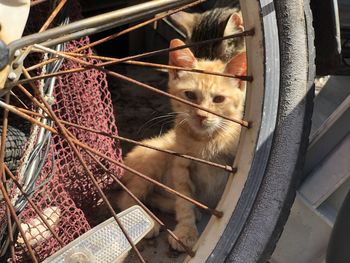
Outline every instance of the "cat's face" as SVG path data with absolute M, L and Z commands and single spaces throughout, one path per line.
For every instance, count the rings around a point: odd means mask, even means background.
M 242 114 L 245 95 L 244 83 L 236 79 L 210 75 L 181 71 L 171 71 L 169 74 L 169 90 L 171 94 L 187 100 L 225 116 L 237 118 L 241 118 Z M 219 60 L 212 61 L 206 60 L 197 60 L 189 49 L 182 49 L 170 53 L 170 65 L 189 68 L 194 68 L 217 72 L 237 75 L 241 75 L 245 74 L 246 68 L 246 56 L 244 51 L 225 64 Z M 197 133 L 202 134 L 211 134 L 216 131 L 223 130 L 229 121 L 217 116 L 177 101 L 172 101 L 173 110 L 178 113 L 183 123 L 186 122 L 191 129 Z M 181 41 L 176 39 L 171 42 L 171 47 L 174 47 L 185 44 Z

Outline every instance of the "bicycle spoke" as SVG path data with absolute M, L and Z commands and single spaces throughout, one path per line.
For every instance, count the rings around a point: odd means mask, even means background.
M 164 189 L 169 192 L 174 194 L 206 210 L 218 217 L 222 217 L 222 212 L 212 209 L 205 205 L 176 191 L 165 185 L 157 181 L 152 179 L 147 176 L 127 166 L 122 163 L 111 158 L 101 153 L 87 145 L 72 137 L 67 135 L 68 136 L 64 136 L 65 140 L 67 138 L 71 140 L 75 144 L 82 148 L 91 152 L 98 156 L 103 158 L 132 173 Z M 51 109 L 49 111 L 52 118 L 57 124 L 61 125 L 65 122 L 59 120 L 57 117 L 53 117 Z M 42 124 L 39 122 L 41 126 L 47 129 L 50 128 L 49 130 L 53 133 L 59 134 L 57 133 L 59 132 L 55 129 L 46 125 Z M 26 115 L 25 119 L 26 118 L 30 118 L 28 114 L 23 113 L 19 110 L 15 109 L 21 114 Z M 45 105 L 44 100 L 45 99 L 41 98 L 41 99 Z M 233 172 L 235 169 L 233 167 Z
M 134 243 L 131 239 L 123 225 L 120 221 L 116 214 L 107 198 L 103 192 L 96 179 L 88 167 L 82 156 L 77 148 L 75 144 L 76 139 L 72 138 L 68 133 L 69 133 L 66 129 L 60 122 L 58 118 L 50 107 L 50 105 L 39 95 L 40 100 L 45 106 L 50 115 L 55 122 L 59 129 L 60 133 L 66 140 L 81 164 L 87 174 L 104 202 L 120 228 L 131 246 L 137 254 L 140 261 L 145 263 L 145 261 Z
M 209 43 L 216 42 L 224 40 L 229 39 L 254 35 L 254 29 L 250 29 L 242 32 L 218 38 L 201 41 L 196 42 L 179 46 L 171 48 L 166 48 L 149 52 L 147 52 L 140 54 L 129 56 L 124 58 L 116 59 L 112 61 L 109 61 L 101 63 L 94 66 L 106 66 L 118 64 L 128 61 L 143 58 L 150 57 L 161 54 L 165 53 L 169 53 L 169 52 L 186 48 L 193 47 L 199 45 L 205 45 Z M 39 45 L 35 45 L 40 49 L 41 49 L 42 51 L 44 46 Z M 252 76 L 247 76 L 247 80 L 251 81 L 252 80 Z M 40 66 L 47 64 L 43 62 L 39 64 L 41 65 Z M 31 67 L 31 71 L 35 68 Z M 60 55 L 64 54 L 62 51 Z M 53 61 L 51 61 L 47 63 L 51 63 Z M 43 51 L 50 52 L 46 50 L 45 50 Z M 55 53 L 56 55 L 59 53 Z M 73 52 L 70 53 L 74 53 L 74 50 Z M 66 58 L 68 57 L 63 57 Z
M 154 22 L 156 22 L 164 18 L 173 14 L 194 6 L 207 1 L 208 0 L 198 0 L 194 2 L 183 6 L 174 10 L 166 12 L 163 14 L 150 19 L 126 29 L 119 32 L 106 37 L 83 46 L 72 51 L 73 52 L 78 52 L 95 46 L 106 42 L 109 41 L 138 29 Z M 28 69 L 28 71 L 30 71 L 34 69 L 55 61 L 56 61 L 57 58 L 53 58 L 48 62 L 43 62 L 33 66 Z
M 14 92 L 12 91 L 14 90 L 11 90 L 10 93 L 24 108 L 29 109 L 29 108 Z
M 66 4 L 67 0 L 61 0 L 57 5 L 43 25 L 40 29 L 39 32 L 42 32 L 46 30 L 55 18 L 57 15 L 61 10 L 64 6 Z
M 101 157 L 126 170 L 162 188 L 169 192 L 178 196 L 200 207 L 214 215 L 218 217 L 222 217 L 222 212 L 212 209 L 205 205 L 176 191 L 165 185 L 135 170 L 127 166 L 122 163 L 111 158 L 103 154 L 83 143 L 69 136 L 65 131 L 66 135 L 62 134 L 65 139 L 69 140 L 73 143 L 84 149 L 89 151 L 100 157 Z M 47 108 L 49 106 L 45 100 L 41 98 L 42 103 L 43 103 L 49 112 L 49 114 L 56 123 L 64 129 L 63 124 L 53 113 L 52 110 Z M 51 132 L 58 133 L 53 127 L 49 127 Z M 24 115 L 28 118 L 29 116 L 16 109 L 20 113 Z
M 153 63 L 140 61 L 128 60 L 120 63 L 146 67 L 162 69 L 168 69 L 179 70 L 197 73 L 201 74 L 205 74 L 238 79 L 245 81 L 251 81 L 253 80 L 252 76 L 235 75 L 217 72 L 205 70 L 189 68 L 186 68 L 169 65 Z M 111 57 L 82 54 L 70 52 L 60 52 L 63 54 L 75 57 L 80 57 L 93 59 L 97 59 L 103 61 L 107 61 L 119 63 L 120 59 Z M 63 74 L 82 71 L 88 69 L 84 68 L 76 68 L 69 71 L 61 71 L 56 73 L 55 75 L 51 74 L 47 74 L 32 78 L 35 80 L 44 79 Z M 104 66 L 102 63 L 101 64 L 97 64 L 94 66 Z M 25 70 L 29 71 L 28 68 Z
M 45 124 L 44 124 L 37 120 L 22 112 L 17 109 L 13 106 L 6 103 L 2 101 L 0 101 L 0 108 L 6 109 L 24 119 L 29 121 L 30 122 L 46 129 L 52 132 L 55 132 L 55 129 Z
M 60 11 L 63 7 L 66 4 L 67 0 L 61 0 L 44 23 L 43 25 L 38 32 L 42 32 L 46 30 L 50 25 Z M 33 46 L 30 46 L 25 49 L 25 50 L 15 62 L 14 66 L 17 66 L 23 63 L 23 61 L 31 51 Z
M 10 177 L 22 194 L 26 199 L 29 203 L 30 205 L 36 213 L 40 218 L 44 224 L 50 231 L 55 238 L 60 244 L 62 248 L 64 245 L 63 241 L 59 238 L 58 234 L 53 229 L 50 225 L 49 223 L 41 213 L 39 209 L 27 194 L 23 189 L 23 187 L 21 186 L 16 178 L 6 165 L 5 166 L 5 170 L 6 172 Z
M 222 217 L 223 213 L 222 211 L 219 211 L 215 209 L 210 208 L 207 206 L 185 195 L 184 195 L 177 191 L 141 173 L 122 163 L 111 158 L 106 155 L 101 153 L 89 146 L 77 140 L 73 139 L 73 142 L 80 147 L 98 156 L 103 158 L 112 163 L 142 178 L 151 183 L 160 187 L 168 192 L 180 197 L 186 200 L 207 211 L 219 218 Z
M 4 183 L 1 177 L 0 182 L 0 190 L 4 198 L 4 200 L 6 204 L 10 211 L 12 217 L 16 223 L 17 226 L 23 239 L 26 246 L 31 257 L 33 262 L 35 263 L 39 262 L 38 261 L 25 235 L 25 233 L 21 225 L 18 217 L 9 197 L 5 188 Z
M 237 168 L 232 167 L 228 165 L 223 165 L 198 158 L 184 154 L 183 154 L 173 151 L 163 149 L 139 142 L 122 136 L 109 134 L 105 132 L 90 128 L 62 120 L 61 121 L 63 124 L 78 128 L 87 131 L 106 136 L 113 139 L 117 139 L 147 148 L 165 153 L 179 157 L 180 157 L 201 163 L 216 167 L 225 170 L 225 171 L 233 173 L 237 171 Z
M 103 43 L 109 41 L 140 28 L 152 23 L 160 20 L 168 16 L 194 6 L 207 1 L 208 0 L 198 0 L 196 1 L 191 3 L 183 6 L 174 10 L 166 12 L 165 13 L 143 22 L 133 26 L 129 28 L 101 39 L 93 42 L 89 44 L 75 50 L 72 52 L 78 52 L 85 49 L 90 48 Z
M 6 183 L 6 178 L 4 170 L 5 163 L 4 162 L 5 158 L 6 142 L 8 126 L 8 117 L 9 111 L 6 109 L 4 109 L 3 114 L 2 132 L 1 136 L 0 155 L 0 176 L 2 180 L 0 178 L 0 184 L 4 183 L 5 185 L 5 189 L 8 194 L 9 190 L 8 187 Z M 14 235 L 12 225 L 11 216 L 10 212 L 9 207 L 6 206 L 7 222 L 10 246 L 12 260 L 15 262 L 14 237 Z M 10 97 L 8 93 L 5 97 L 6 104 L 10 102 Z
M 160 90 L 156 88 L 133 79 L 107 69 L 101 68 L 88 62 L 82 60 L 68 55 L 63 54 L 54 50 L 35 44 L 34 46 L 45 51 L 71 60 L 86 66 L 90 68 L 96 69 L 102 71 L 111 76 L 120 79 L 124 80 L 128 82 L 149 90 L 185 104 L 189 105 L 207 112 L 220 117 L 224 119 L 229 120 L 249 129 L 251 125 L 246 121 L 228 117 L 217 113 L 211 110 L 205 108 L 199 105 L 186 100 L 168 93 Z M 104 64 L 106 63 L 101 63 Z
M 87 127 L 60 119 L 59 120 L 62 124 L 70 126 L 77 128 L 97 134 L 105 136 L 116 140 L 120 140 L 147 148 L 165 153 L 179 157 L 191 160 L 197 162 L 205 164 L 218 168 L 222 169 L 228 172 L 235 173 L 238 169 L 228 165 L 224 165 L 188 155 L 169 150 L 167 150 L 156 147 L 137 141 L 121 136 L 117 135 L 113 135 L 108 133 L 91 128 Z M 42 114 L 29 110 L 21 108 L 14 107 L 19 111 L 26 114 L 31 115 L 38 117 L 45 118 L 51 118 Z
M 153 213 L 129 190 L 122 182 L 99 161 L 98 160 L 95 156 L 90 153 L 89 151 L 85 150 L 86 153 L 102 168 L 105 172 L 109 174 L 116 183 L 123 188 L 123 190 L 127 192 L 135 202 L 143 208 L 154 220 L 164 228 L 165 228 L 168 233 L 182 246 L 191 257 L 192 257 L 196 254 L 190 248 L 183 244 L 183 243 L 166 225 Z
M 45 2 L 50 1 L 48 0 L 36 0 L 35 2 L 31 2 L 30 5 L 32 7 Z

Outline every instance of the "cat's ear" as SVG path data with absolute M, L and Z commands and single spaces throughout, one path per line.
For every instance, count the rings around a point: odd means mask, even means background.
M 179 49 L 174 51 L 169 52 L 169 65 L 186 68 L 195 68 L 197 64 L 197 61 L 193 54 L 188 47 L 183 49 Z M 170 48 L 175 48 L 181 46 L 186 44 L 182 41 L 178 39 L 173 39 L 170 43 Z M 178 74 L 177 70 L 169 70 L 169 73 L 172 78 L 177 78 Z
M 240 12 L 234 12 L 229 18 L 224 31 L 224 36 L 233 35 L 231 34 L 239 33 L 244 31 L 243 22 L 243 20 Z
M 184 33 L 185 33 L 187 38 L 191 38 L 191 37 L 193 30 L 194 27 L 198 20 L 199 16 L 199 14 L 191 13 L 189 13 L 182 11 L 175 13 L 170 16 L 170 20 Z
M 240 76 L 243 76 L 247 74 L 247 69 L 246 52 L 242 52 L 236 55 L 226 64 L 224 72 L 228 74 Z M 242 85 L 241 84 L 243 84 L 243 81 L 239 81 L 240 83 L 240 87 L 242 89 L 244 89 L 245 85 Z

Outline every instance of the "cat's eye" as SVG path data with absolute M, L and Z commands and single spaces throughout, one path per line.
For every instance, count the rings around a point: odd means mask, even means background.
M 220 103 L 224 102 L 225 98 L 224 96 L 218 95 L 219 96 L 215 96 L 213 99 L 213 102 L 216 103 Z
M 197 97 L 195 93 L 191 91 L 185 91 L 185 93 L 184 93 L 187 98 L 194 101 L 198 98 Z

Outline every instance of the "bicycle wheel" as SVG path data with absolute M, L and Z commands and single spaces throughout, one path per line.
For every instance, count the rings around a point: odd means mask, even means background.
M 222 217 L 212 216 L 195 247 L 195 254 L 188 251 L 190 255 L 184 261 L 199 262 L 265 262 L 272 252 L 288 216 L 290 207 L 293 201 L 299 172 L 302 166 L 304 153 L 306 149 L 312 109 L 314 67 L 313 62 L 314 57 L 310 10 L 308 4 L 301 0 L 285 1 L 274 1 L 241 1 L 244 26 L 247 31 L 246 42 L 248 65 L 248 75 L 253 77 L 253 81 L 248 81 L 244 117 L 244 121 L 250 122 L 250 126 L 242 129 L 238 150 L 233 166 L 238 168 L 230 177 L 220 201 L 214 211 L 223 212 Z M 39 114 L 48 114 L 55 124 L 55 131 L 51 127 L 51 132 L 60 132 L 67 142 L 59 147 L 65 148 L 69 146 L 73 148 L 71 142 L 93 153 L 92 149 L 80 142 L 85 141 L 71 130 L 65 132 L 60 123 L 67 112 L 67 104 L 58 105 L 54 114 L 47 103 L 41 100 L 45 106 Z M 44 253 L 40 253 L 41 245 L 33 248 L 42 260 L 51 254 L 59 247 L 72 241 L 76 236 L 65 239 L 64 232 L 60 229 L 59 238 L 63 240 Z M 97 196 L 111 180 L 104 181 L 105 175 L 99 164 L 99 172 L 103 175 L 93 187 L 97 188 L 89 204 L 95 203 Z M 115 169 L 116 174 L 119 170 L 113 166 L 120 167 L 120 163 L 99 152 L 100 162 Z M 58 52 L 63 58 L 76 62 L 70 67 L 78 67 L 77 62 L 84 65 L 84 61 L 78 61 L 79 56 L 73 57 L 74 48 L 66 55 Z M 80 163 L 71 161 L 80 167 L 80 173 L 89 174 L 90 167 L 85 167 L 81 157 L 76 157 Z M 77 37 L 94 32 L 89 27 L 81 28 L 73 32 Z M 74 200 L 78 209 L 84 210 L 84 196 Z M 141 14 L 119 23 L 128 23 L 147 16 L 146 11 Z M 92 188 L 79 186 L 73 190 L 81 195 Z M 162 11 L 181 5 L 175 1 L 167 1 L 175 3 L 158 11 Z M 102 69 L 99 65 L 95 66 L 85 62 L 85 65 L 97 71 Z M 48 45 L 67 40 L 65 36 L 57 40 L 53 39 Z M 82 155 L 83 159 L 88 160 L 89 164 L 95 161 L 87 155 Z M 66 184 L 63 189 L 68 192 L 73 189 Z M 113 128 L 102 133 L 115 134 Z M 35 38 L 38 44 L 48 39 Z M 124 62 L 144 55 L 125 58 Z M 27 82 L 16 79 L 14 85 Z M 72 150 L 71 155 L 78 155 L 79 151 Z M 120 75 L 113 74 L 109 71 L 103 71 L 115 77 Z M 48 208 L 40 201 L 41 209 Z M 7 107 L 6 109 L 18 113 L 15 109 Z M 109 24 L 100 30 L 113 27 Z M 92 126 L 95 131 L 104 129 Z M 11 48 L 19 46 L 17 41 Z M 113 155 L 116 160 L 121 156 Z M 44 235 L 40 242 L 48 237 Z M 158 13 L 156 8 L 151 13 Z M 87 225 L 83 232 L 89 229 Z M 40 125 L 46 129 L 50 127 Z M 104 150 L 96 146 L 97 150 Z M 78 124 L 85 125 L 77 120 Z M 82 48 L 88 43 L 84 42 Z M 254 30 L 254 35 L 249 34 Z M 103 187 L 98 188 L 96 184 Z M 93 99 L 89 97 L 91 103 Z

